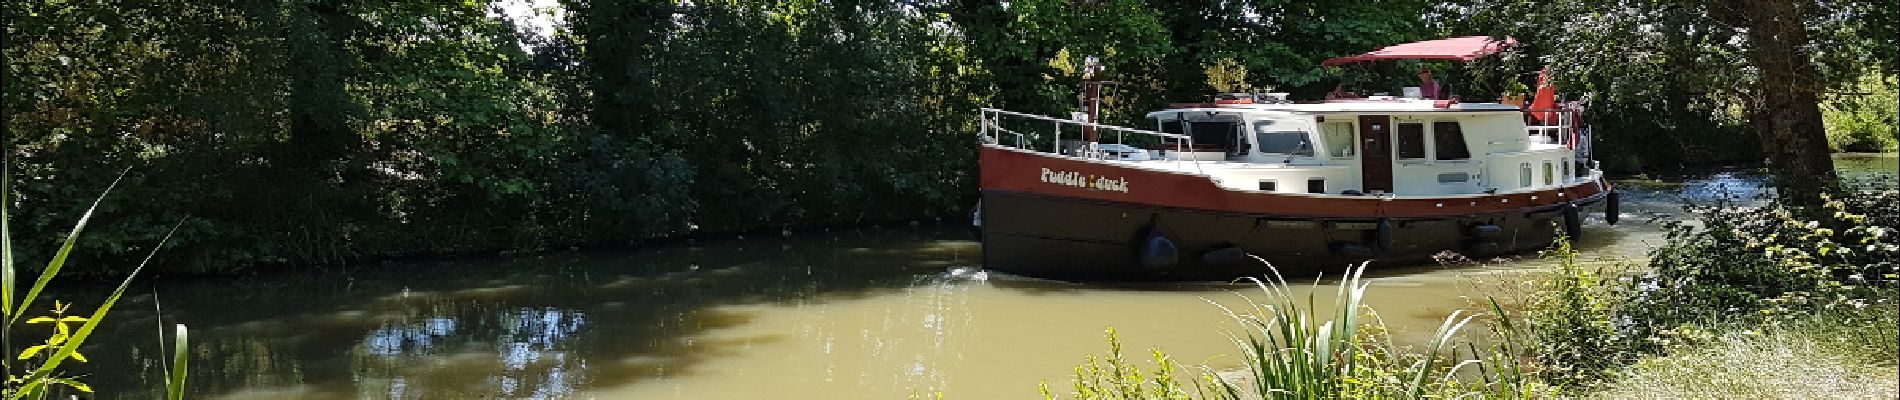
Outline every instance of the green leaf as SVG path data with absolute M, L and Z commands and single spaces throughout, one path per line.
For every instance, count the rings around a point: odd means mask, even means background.
M 22 360 L 29 359 L 48 347 L 47 345 L 37 345 L 25 348 L 17 358 Z
M 43 317 L 35 317 L 30 319 L 25 322 L 31 324 L 51 322 L 57 321 L 54 318 L 41 316 Z
M 188 333 L 185 325 L 179 323 L 176 327 L 175 343 L 173 350 L 174 355 L 171 373 L 166 382 L 168 400 L 183 400 L 185 383 L 187 378 Z
M 174 226 L 145 259 L 131 272 L 70 339 L 63 344 L 36 369 L 27 376 L 25 385 L 15 390 L 9 399 L 21 399 L 32 393 L 43 391 L 45 382 L 64 360 L 77 353 L 77 348 L 82 345 L 124 293 L 135 278 L 178 229 L 182 222 Z
M 10 317 L 13 309 L 14 294 L 17 280 L 13 264 L 14 255 L 11 245 L 11 236 L 9 223 L 10 217 L 9 209 L 11 205 L 10 190 L 10 160 L 5 157 L 0 157 L 0 315 Z
M 83 214 L 48 265 L 42 272 L 32 287 L 22 299 L 12 317 L 7 323 L 9 325 L 23 314 L 54 276 L 60 271 L 71 252 L 79 236 L 102 201 L 130 170 L 129 168 L 117 177 Z
M 92 393 L 93 391 L 88 385 L 69 378 L 55 378 L 53 381 L 73 388 L 82 392 L 88 393 Z

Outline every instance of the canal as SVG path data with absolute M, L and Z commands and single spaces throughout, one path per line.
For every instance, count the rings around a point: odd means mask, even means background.
M 380 264 L 339 271 L 197 279 L 164 279 L 137 286 L 84 351 L 91 361 L 72 370 L 108 398 L 149 398 L 162 391 L 158 371 L 170 356 L 159 351 L 158 324 L 186 323 L 192 330 L 190 391 L 200 398 L 263 399 L 422 398 L 765 398 L 885 399 L 941 395 L 951 398 L 1034 398 L 1040 379 L 1064 393 L 1071 370 L 1084 356 L 1106 352 L 1103 328 L 1116 327 L 1131 357 L 1145 359 L 1146 349 L 1159 345 L 1185 364 L 1238 365 L 1225 332 L 1235 325 L 1209 301 L 1234 305 L 1249 286 L 1224 284 L 1100 285 L 1041 281 L 980 272 L 980 245 L 959 225 L 793 232 L 788 236 L 738 238 L 615 252 L 570 252 L 515 259 Z M 1591 262 L 1638 261 L 1662 239 L 1661 221 L 1680 216 L 1683 202 L 1755 201 L 1768 189 L 1759 171 L 1723 170 L 1684 175 L 1620 180 L 1624 201 L 1622 225 L 1605 227 L 1598 207 L 1578 246 Z M 1453 310 L 1479 310 L 1478 300 L 1513 283 L 1512 274 L 1537 268 L 1542 261 L 1527 258 L 1458 266 L 1373 266 L 1368 302 L 1402 342 L 1426 335 Z M 1842 157 L 1841 168 L 1851 175 L 1896 171 L 1894 156 Z M 97 301 L 106 289 L 82 285 L 54 294 L 63 300 Z

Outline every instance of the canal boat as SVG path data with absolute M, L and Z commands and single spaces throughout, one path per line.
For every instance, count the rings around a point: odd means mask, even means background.
M 1559 235 L 1580 236 L 1584 206 L 1607 202 L 1606 222 L 1615 223 L 1616 193 L 1588 153 L 1590 133 L 1580 122 L 1581 104 L 1543 101 L 1541 108 L 1495 103 L 1380 96 L 1308 102 L 1288 102 L 1283 94 L 1228 93 L 1203 103 L 1180 103 L 1145 115 L 1151 129 L 1094 123 L 1102 82 L 1087 79 L 1080 113 L 1065 119 L 989 108 L 980 110 L 979 154 L 981 198 L 976 212 L 985 268 L 1019 275 L 1068 280 L 1224 280 L 1270 273 L 1266 262 L 1283 275 L 1312 275 L 1378 259 L 1382 265 L 1422 262 L 1448 251 L 1476 258 L 1544 249 Z M 1487 51 L 1482 48 L 1408 55 L 1412 58 L 1460 58 Z M 1372 52 L 1362 59 L 1391 59 L 1394 52 Z

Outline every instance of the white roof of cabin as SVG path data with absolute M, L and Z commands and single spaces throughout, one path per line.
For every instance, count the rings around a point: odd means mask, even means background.
M 1412 113 L 1521 111 L 1517 106 L 1494 103 L 1455 103 L 1445 108 L 1435 107 L 1433 100 L 1403 99 L 1392 99 L 1388 100 L 1357 100 L 1331 101 L 1323 103 L 1247 104 L 1228 104 L 1170 109 L 1149 113 L 1149 117 L 1156 117 L 1175 112 L 1192 111 L 1275 111 L 1306 114 L 1406 114 Z

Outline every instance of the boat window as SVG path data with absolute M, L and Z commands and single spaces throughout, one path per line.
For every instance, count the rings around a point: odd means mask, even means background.
M 1307 193 L 1322 194 L 1326 193 L 1325 186 L 1325 178 L 1311 178 L 1308 182 Z
M 1314 155 L 1314 149 L 1308 134 L 1297 125 L 1282 123 L 1277 123 L 1271 120 L 1255 122 L 1255 129 L 1259 146 L 1259 152 L 1264 153 L 1310 156 Z
M 1423 123 L 1399 123 L 1397 128 L 1398 138 L 1398 158 L 1402 160 L 1411 159 L 1421 159 L 1426 158 L 1426 148 Z
M 1520 163 L 1520 187 L 1530 187 L 1532 183 L 1532 178 L 1531 163 Z
M 1356 146 L 1355 133 L 1350 122 L 1326 122 L 1321 125 L 1322 139 L 1326 148 L 1326 154 L 1331 157 L 1342 158 L 1354 157 Z
M 1551 161 L 1547 160 L 1543 162 L 1543 181 L 1544 185 L 1550 185 L 1554 183 L 1554 169 Z
M 1277 181 L 1273 180 L 1259 180 L 1258 183 L 1258 190 L 1265 191 L 1277 191 Z
M 1560 176 L 1568 177 L 1572 176 L 1571 171 L 1571 166 L 1572 164 L 1569 158 L 1564 158 L 1561 162 L 1562 175 Z
M 1467 160 L 1471 158 L 1459 121 L 1435 121 L 1433 125 L 1435 156 L 1436 160 Z
M 1225 121 L 1212 121 L 1206 122 L 1190 121 L 1188 126 L 1194 147 L 1205 149 L 1222 149 L 1231 154 L 1239 149 L 1234 143 L 1237 123 Z

